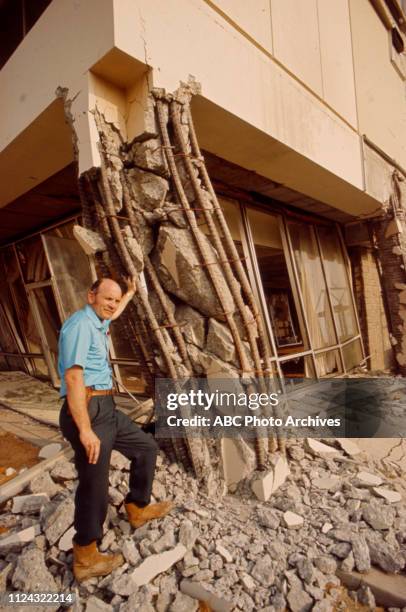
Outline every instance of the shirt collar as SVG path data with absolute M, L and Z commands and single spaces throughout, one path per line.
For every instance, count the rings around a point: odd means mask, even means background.
M 97 329 L 102 330 L 106 330 L 108 326 L 109 321 L 107 320 L 100 320 L 100 319 L 97 315 L 92 307 L 88 304 L 87 304 L 84 309 L 84 310 L 86 314 L 93 323 Z

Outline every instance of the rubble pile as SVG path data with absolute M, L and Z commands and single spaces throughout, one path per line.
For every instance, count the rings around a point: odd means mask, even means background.
M 121 505 L 128 488 L 128 460 L 113 451 L 110 474 L 110 505 L 100 549 L 104 551 L 121 551 L 127 562 L 110 576 L 90 579 L 78 586 L 71 573 L 74 497 L 76 474 L 72 464 L 66 459 L 31 481 L 22 494 L 8 501 L 1 517 L 1 526 L 10 528 L 0 539 L 0 590 L 77 592 L 76 610 L 111 610 L 147 612 L 194 612 L 203 600 L 213 610 L 307 611 L 323 612 L 334 609 L 334 602 L 340 602 L 341 578 L 353 570 L 366 574 L 373 565 L 388 573 L 403 572 L 406 560 L 406 508 L 397 490 L 399 477 L 398 467 L 387 460 L 376 462 L 350 448 L 350 457 L 338 442 L 307 440 L 305 444 L 292 442 L 288 448 L 289 468 L 284 457 L 275 455 L 266 472 L 257 472 L 240 483 L 236 494 L 214 499 L 202 494 L 195 477 L 160 455 L 153 490 L 154 500 L 174 499 L 176 506 L 169 516 L 151 522 L 136 530 L 131 529 Z M 372 611 L 375 605 L 373 591 L 365 586 L 349 594 Z M 265 480 L 274 484 L 260 488 L 258 483 Z M 253 491 L 261 491 L 259 500 Z

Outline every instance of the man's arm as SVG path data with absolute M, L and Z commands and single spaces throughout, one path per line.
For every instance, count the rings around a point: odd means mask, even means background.
M 89 463 L 96 464 L 98 460 L 100 452 L 100 441 L 92 429 L 88 413 L 86 393 L 82 367 L 78 366 L 73 366 L 65 371 L 65 380 L 67 391 L 67 399 L 70 411 L 77 427 L 79 431 L 80 440 L 86 451 Z
M 123 296 L 115 312 L 112 316 L 110 320 L 114 320 L 118 318 L 122 313 L 128 304 L 132 299 L 137 289 L 137 284 L 136 279 L 137 278 L 134 277 L 126 279 L 127 291 Z

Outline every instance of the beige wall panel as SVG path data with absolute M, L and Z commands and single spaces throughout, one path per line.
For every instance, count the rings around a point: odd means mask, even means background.
M 229 24 L 223 20 L 206 4 L 199 0 L 169 0 L 161 5 L 160 20 L 156 18 L 155 3 L 148 0 L 139 0 L 135 11 L 132 0 L 115 0 L 115 17 L 116 45 L 123 51 L 136 57 L 145 57 L 153 69 L 153 84 L 171 91 L 191 73 L 202 85 L 202 93 L 204 97 L 246 123 L 288 146 L 299 153 L 362 189 L 362 172 L 358 135 L 310 92 L 268 56 L 251 44 Z M 230 151 L 248 145 L 237 132 L 228 144 Z M 246 166 L 253 168 L 256 163 L 261 163 L 262 151 L 258 150 L 256 157 Z M 272 154 L 270 142 L 266 153 L 269 158 Z M 213 130 L 207 115 L 208 129 Z M 168 36 L 163 37 L 163 26 Z M 256 136 L 254 129 L 251 138 Z
M 35 119 L 55 98 L 55 92 L 58 86 L 69 88 L 69 97 L 76 96 L 86 82 L 83 78 L 90 66 L 114 45 L 112 0 L 58 0 L 50 5 L 25 38 L 0 72 L 0 114 L 8 118 L 0 133 L 0 151 L 21 131 Z M 12 107 L 14 112 L 9 112 Z
M 324 0 L 318 0 L 318 7 L 320 42 L 322 73 L 324 100 L 347 120 L 352 126 L 357 127 L 356 103 L 354 81 L 354 75 L 351 34 L 348 0 L 335 0 L 331 2 Z
M 271 0 L 271 8 L 274 54 L 277 59 L 289 70 L 320 96 L 323 95 L 317 11 L 317 0 Z
M 223 12 L 245 32 L 263 47 L 272 54 L 272 35 L 270 5 L 269 0 L 212 0 L 212 4 L 216 6 Z
M 352 28 L 355 72 L 359 127 L 361 133 L 365 134 L 376 144 L 399 163 L 406 168 L 406 107 L 405 84 L 390 61 L 390 55 L 388 37 L 388 32 L 370 4 L 368 0 L 350 0 L 350 9 Z

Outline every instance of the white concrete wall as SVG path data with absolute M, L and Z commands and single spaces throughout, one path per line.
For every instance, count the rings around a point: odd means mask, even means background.
M 363 183 L 359 142 L 357 133 L 333 111 L 281 67 L 271 56 L 249 42 L 242 32 L 238 31 L 226 20 L 220 18 L 217 12 L 202 0 L 167 0 L 164 4 L 158 0 L 139 0 L 135 11 L 133 0 L 115 0 L 115 33 L 116 45 L 127 54 L 140 58 L 144 56 L 153 69 L 154 85 L 172 90 L 178 86 L 179 79 L 191 74 L 202 84 L 204 97 L 258 130 L 277 140 L 360 189 Z
M 355 106 L 350 29 L 347 0 L 337 0 L 327 9 L 325 0 L 255 0 L 254 6 L 242 0 L 66 0 L 54 1 L 0 73 L 0 113 L 12 117 L 0 139 L 0 171 L 7 167 L 8 147 L 14 147 L 14 160 L 24 144 L 24 132 L 53 100 L 57 86 L 67 87 L 70 97 L 76 97 L 72 108 L 81 148 L 80 171 L 98 162 L 95 131 L 89 112 L 98 100 L 131 136 L 143 127 L 139 117 L 145 101 L 147 79 L 146 70 L 150 68 L 149 84 L 172 90 L 191 73 L 202 85 L 201 104 L 197 103 L 198 128 L 205 146 L 212 151 L 316 198 L 348 211 L 367 213 L 378 204 L 364 194 L 363 162 L 360 147 Z M 132 60 L 142 72 L 133 70 Z M 89 78 L 91 69 L 98 74 Z M 362 4 L 369 0 L 354 0 Z M 0 203 L 6 201 L 0 193 Z M 21 190 L 28 184 L 22 181 Z
M 351 26 L 352 24 L 354 58 L 359 124 L 360 133 L 365 134 L 377 145 L 406 169 L 406 90 L 405 83 L 390 60 L 390 46 L 389 33 L 368 0 L 350 0 Z

